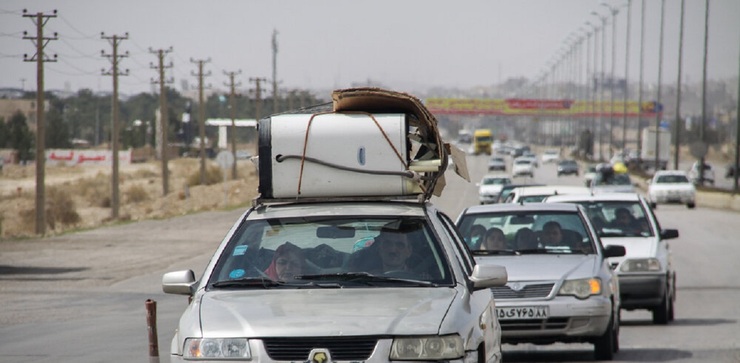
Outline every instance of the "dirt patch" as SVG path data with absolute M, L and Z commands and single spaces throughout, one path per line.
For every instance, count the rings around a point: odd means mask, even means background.
M 222 173 L 215 162 L 207 160 L 208 180 L 219 179 L 216 183 L 205 186 L 193 184 L 191 180 L 200 180 L 200 159 L 184 158 L 170 161 L 168 165 L 169 175 L 169 193 L 164 197 L 160 162 L 155 161 L 121 166 L 119 170 L 119 218 L 111 219 L 111 167 L 96 167 L 68 166 L 47 167 L 45 173 L 46 235 L 55 235 L 74 230 L 95 228 L 99 226 L 130 221 L 165 218 L 201 211 L 246 206 L 257 194 L 257 177 L 254 164 L 247 160 L 237 160 L 237 178 L 231 181 L 231 169 L 227 173 L 227 182 L 222 182 L 220 177 Z M 35 166 L 5 165 L 0 176 L 0 239 L 11 239 L 35 236 L 35 203 L 36 185 Z

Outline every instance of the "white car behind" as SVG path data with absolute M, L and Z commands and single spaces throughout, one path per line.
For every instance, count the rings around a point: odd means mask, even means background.
M 504 186 L 512 183 L 511 179 L 506 175 L 487 175 L 482 178 L 481 182 L 477 184 L 479 188 L 479 200 L 480 204 L 485 204 L 494 203 L 497 199 L 503 187 Z
M 513 162 L 512 168 L 512 172 L 513 176 L 521 176 L 525 175 L 533 177 L 534 171 L 535 166 L 531 159 L 527 158 L 523 158 L 519 157 L 521 158 L 516 158 Z
M 690 180 L 686 172 L 678 170 L 667 170 L 665 171 L 657 171 L 649 182 L 648 191 L 648 199 L 651 207 L 655 209 L 658 204 L 667 204 L 671 203 L 680 204 L 684 204 L 690 209 L 695 208 L 696 190 L 694 185 Z

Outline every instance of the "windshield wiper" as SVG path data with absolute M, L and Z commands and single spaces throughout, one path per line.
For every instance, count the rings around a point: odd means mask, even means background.
M 366 272 L 346 272 L 342 273 L 305 275 L 294 276 L 298 280 L 308 280 L 331 281 L 358 283 L 365 284 L 371 286 L 377 286 L 377 283 L 390 283 L 411 284 L 417 286 L 437 286 L 437 284 L 427 281 L 394 277 L 374 275 Z
M 473 255 L 479 256 L 500 255 L 520 255 L 519 251 L 514 250 L 510 249 L 507 249 L 503 250 L 476 250 L 472 251 Z
M 229 280 L 223 280 L 215 282 L 210 286 L 217 287 L 260 287 L 267 288 L 271 287 L 282 286 L 286 284 L 284 282 L 272 280 L 267 278 L 241 278 L 243 279 Z

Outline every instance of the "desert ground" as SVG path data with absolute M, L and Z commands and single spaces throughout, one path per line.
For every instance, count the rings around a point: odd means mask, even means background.
M 247 206 L 257 194 L 257 177 L 255 165 L 249 160 L 237 160 L 237 179 L 231 179 L 231 169 L 227 170 L 225 183 L 222 171 L 214 160 L 207 160 L 207 185 L 200 185 L 200 160 L 195 158 L 180 158 L 169 161 L 169 194 L 163 196 L 162 163 L 156 160 L 119 166 L 119 218 L 111 219 L 112 166 L 58 166 L 45 168 L 46 236 L 56 235 L 71 231 L 89 229 L 105 225 L 150 219 L 160 219 L 207 210 L 230 209 Z M 0 174 L 0 239 L 15 239 L 35 236 L 35 222 L 36 178 L 34 165 L 5 165 Z

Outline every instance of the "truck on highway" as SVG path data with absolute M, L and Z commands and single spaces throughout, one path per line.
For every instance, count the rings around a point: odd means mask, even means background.
M 492 150 L 493 135 L 490 129 L 476 129 L 473 134 L 473 151 L 475 155 L 483 153 L 490 155 Z
M 662 170 L 666 169 L 668 161 L 670 157 L 671 147 L 671 135 L 668 130 L 659 128 L 657 132 L 655 127 L 649 127 L 642 130 L 641 159 L 643 168 L 653 168 Z M 656 157 L 656 152 L 658 157 L 658 166 L 655 165 Z

